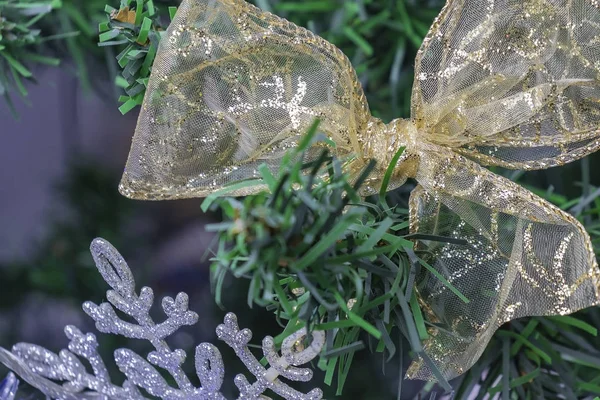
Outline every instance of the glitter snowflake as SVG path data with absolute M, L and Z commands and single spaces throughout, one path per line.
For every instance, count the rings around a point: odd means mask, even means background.
M 0 361 L 31 385 L 52 399 L 145 399 L 144 392 L 159 398 L 172 400 L 185 399 L 225 399 L 220 391 L 224 378 L 224 366 L 220 352 L 213 344 L 203 343 L 197 346 L 195 352 L 195 367 L 201 386 L 196 388 L 182 369 L 187 354 L 181 349 L 172 350 L 165 340 L 183 326 L 195 325 L 199 316 L 188 309 L 188 297 L 185 293 L 163 298 L 162 307 L 167 317 L 163 322 L 155 323 L 149 314 L 154 301 L 153 290 L 144 286 L 138 295 L 135 290 L 135 282 L 131 271 L 123 258 L 111 244 L 100 238 L 91 243 L 91 252 L 99 272 L 112 289 L 107 292 L 108 303 L 96 304 L 89 302 L 83 303 L 83 309 L 95 322 L 100 332 L 149 341 L 156 348 L 145 358 L 128 349 L 117 349 L 114 353 L 114 361 L 127 379 L 119 386 L 111 381 L 105 364 L 98 352 L 98 343 L 94 334 L 82 332 L 74 326 L 67 326 L 64 331 L 70 341 L 67 348 L 57 354 L 34 344 L 19 343 L 9 351 L 0 347 Z M 268 368 L 262 366 L 248 348 L 253 333 L 248 329 L 240 329 L 235 315 L 229 312 L 216 330 L 218 338 L 231 347 L 256 380 L 251 384 L 242 373 L 234 379 L 240 394 L 238 399 L 252 399 L 265 398 L 262 394 L 269 390 L 289 400 L 322 399 L 322 391 L 316 388 L 305 394 L 294 389 L 282 381 L 280 377 L 293 381 L 309 381 L 312 377 L 312 369 L 298 367 L 317 357 L 325 343 L 325 332 L 313 331 L 311 343 L 303 350 L 297 349 L 307 334 L 304 328 L 285 339 L 281 347 L 281 356 L 277 353 L 274 339 L 269 336 L 264 338 L 262 345 L 264 355 L 269 364 Z M 19 382 L 12 373 L 0 385 L 0 400 L 13 400 Z M 159 371 L 166 371 L 176 386 L 171 386 Z M 116 309 L 131 317 L 131 321 L 122 320 L 117 314 Z M 91 372 L 81 361 L 85 359 L 91 367 Z

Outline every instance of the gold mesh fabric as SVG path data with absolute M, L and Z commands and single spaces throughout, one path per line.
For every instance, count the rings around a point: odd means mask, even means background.
M 417 57 L 411 120 L 395 120 L 388 124 L 372 117 L 350 61 L 331 44 L 304 29 L 239 0 L 184 0 L 160 45 L 119 191 L 128 197 L 151 200 L 205 196 L 231 182 L 256 176 L 256 168 L 264 163 L 274 170 L 287 149 L 294 147 L 314 118 L 323 119 L 319 128 L 336 143 L 335 155 L 354 158 L 347 169 L 355 173 L 372 157 L 380 162 L 364 188 L 366 193 L 375 191 L 392 156 L 402 146 L 407 147 L 392 178 L 392 188 L 411 177 L 420 183 L 411 196 L 411 232 L 466 238 L 468 246 L 418 240 L 414 245 L 419 254 L 471 301 L 464 303 L 434 277 L 423 271 L 417 284 L 419 300 L 433 326 L 424 348 L 448 380 L 464 372 L 478 359 L 496 329 L 504 322 L 523 316 L 567 314 L 599 303 L 600 276 L 589 236 L 577 220 L 528 191 L 476 163 L 520 169 L 544 168 L 573 161 L 599 148 L 600 3 L 595 0 L 450 0 L 434 23 Z M 410 378 L 433 379 L 432 372 L 418 359 L 409 370 Z M 236 194 L 249 194 L 253 189 L 240 190 Z
M 509 168 L 536 169 L 560 165 L 594 152 L 600 147 L 598 124 L 600 120 L 600 89 L 597 84 L 600 71 L 600 3 L 595 0 L 455 0 L 449 2 L 435 21 L 423 44 L 416 61 L 416 81 L 413 89 L 412 116 L 423 134 L 422 139 L 445 145 L 486 165 L 498 165 Z
M 494 174 L 462 156 L 444 149 L 431 146 L 421 151 L 417 179 L 421 184 L 410 194 L 411 231 L 468 240 L 468 246 L 420 240 L 416 247 L 419 255 L 465 295 L 471 301 L 466 304 L 435 277 L 425 272 L 418 278 L 420 301 L 427 316 L 437 327 L 430 329 L 431 339 L 425 343 L 425 349 L 446 377 L 453 378 L 465 371 L 477 361 L 496 329 L 512 319 L 528 316 L 563 315 L 599 303 L 599 283 L 597 265 L 590 238 L 576 219 L 511 181 Z M 421 359 L 410 367 L 409 376 L 418 379 L 429 379 L 433 375 Z
M 317 116 L 322 119 L 321 127 L 336 142 L 339 155 L 362 152 L 356 133 L 365 131 L 369 115 L 364 95 L 349 61 L 336 47 L 306 30 L 244 2 L 233 1 L 184 1 L 160 43 L 120 190 L 129 197 L 145 199 L 165 199 L 204 196 L 229 183 L 257 175 L 257 167 L 264 162 L 275 169 L 285 151 L 293 147 Z

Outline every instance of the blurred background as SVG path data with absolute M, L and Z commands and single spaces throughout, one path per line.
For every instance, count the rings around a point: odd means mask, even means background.
M 116 103 L 121 90 L 114 83 L 119 70 L 115 58 L 119 48 L 97 47 L 98 24 L 106 21 L 105 0 L 62 0 L 42 9 L 29 8 L 28 20 L 43 12 L 33 32 L 23 32 L 9 24 L 24 16 L 14 10 L 19 1 L 0 1 L 0 56 L 2 45 L 26 48 L 35 55 L 61 60 L 58 68 L 50 62 L 26 64 L 31 75 L 20 82 L 14 75 L 15 65 L 6 57 L 0 57 L 0 92 L 6 99 L 0 102 L 0 321 L 0 346 L 7 348 L 19 341 L 36 343 L 56 352 L 67 344 L 62 327 L 72 323 L 86 332 L 96 330 L 81 309 L 82 301 L 103 302 L 107 287 L 94 267 L 88 248 L 92 238 L 103 237 L 112 243 L 129 262 L 138 284 L 153 287 L 157 299 L 183 290 L 191 296 L 190 308 L 200 314 L 199 324 L 176 335 L 173 345 L 189 350 L 202 341 L 214 342 L 225 354 L 228 377 L 244 370 L 217 340 L 213 331 L 228 310 L 238 313 L 241 327 L 251 327 L 257 340 L 268 334 L 274 335 L 282 331 L 271 314 L 259 309 L 247 310 L 245 282 L 227 281 L 232 295 L 225 299 L 225 311 L 215 306 L 210 290 L 208 268 L 212 236 L 204 230 L 204 224 L 220 220 L 220 216 L 201 212 L 199 199 L 153 203 L 129 200 L 119 195 L 117 188 L 135 128 L 137 108 L 122 116 Z M 443 0 L 327 0 L 315 1 L 255 0 L 256 5 L 305 26 L 335 43 L 351 58 L 365 89 L 373 114 L 386 120 L 408 116 L 415 53 L 442 4 Z M 600 185 L 599 154 L 561 168 L 523 174 L 514 171 L 506 174 L 558 203 L 593 195 Z M 394 399 L 398 387 L 399 361 L 393 361 L 382 368 L 382 356 L 360 352 L 344 390 L 357 399 Z M 140 344 L 123 342 L 112 337 L 100 336 L 107 361 L 115 345 L 143 349 Z M 404 382 L 403 398 L 414 398 L 423 384 Z M 177 0 L 155 2 L 162 13 Z M 411 186 L 405 186 L 399 195 L 407 198 Z M 229 396 L 236 392 L 228 379 Z

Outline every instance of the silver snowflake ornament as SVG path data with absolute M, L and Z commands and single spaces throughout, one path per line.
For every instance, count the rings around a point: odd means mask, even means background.
M 224 380 L 224 364 L 219 350 L 213 344 L 201 343 L 195 349 L 195 367 L 201 386 L 196 388 L 182 369 L 187 353 L 181 349 L 172 350 L 165 340 L 182 327 L 196 324 L 199 316 L 188 308 L 188 295 L 180 292 L 175 298 L 165 297 L 162 301 L 162 309 L 167 317 L 158 324 L 149 315 L 154 302 L 154 294 L 151 288 L 144 287 L 136 294 L 132 272 L 118 251 L 107 240 L 95 239 L 91 245 L 91 252 L 99 272 L 112 289 L 107 292 L 107 302 L 99 305 L 89 302 L 83 303 L 83 309 L 95 322 L 100 332 L 149 341 L 155 349 L 144 358 L 128 348 L 118 349 L 114 352 L 114 361 L 126 378 L 120 386 L 111 381 L 105 364 L 98 352 L 98 344 L 95 334 L 85 334 L 73 326 L 67 326 L 64 331 L 69 341 L 68 347 L 57 354 L 35 344 L 18 343 L 9 351 L 0 347 L 0 361 L 31 385 L 52 399 L 106 399 L 129 400 L 146 399 L 140 389 L 158 398 L 172 400 L 226 400 L 220 391 Z M 307 394 L 297 391 L 281 380 L 311 381 L 313 374 L 310 368 L 298 368 L 319 356 L 325 342 L 325 333 L 320 331 L 312 332 L 312 341 L 303 350 L 297 347 L 307 336 L 307 329 L 302 329 L 286 338 L 281 345 L 281 355 L 277 352 L 274 339 L 268 336 L 263 339 L 262 348 L 269 367 L 264 367 L 250 351 L 248 345 L 252 338 L 250 329 L 240 329 L 235 315 L 229 312 L 216 330 L 218 338 L 231 347 L 256 380 L 251 384 L 243 374 L 237 375 L 234 381 L 240 393 L 238 400 L 266 398 L 263 393 L 271 391 L 289 400 L 317 400 L 323 397 L 321 389 L 313 389 Z M 0 384 L 0 400 L 13 400 L 19 383 L 14 374 L 10 374 Z M 168 384 L 161 371 L 168 372 L 176 386 Z M 117 315 L 117 310 L 132 318 L 128 322 Z M 91 366 L 91 371 L 83 364 L 83 359 Z

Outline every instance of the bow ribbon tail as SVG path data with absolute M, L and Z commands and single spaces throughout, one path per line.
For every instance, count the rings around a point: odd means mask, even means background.
M 467 245 L 419 240 L 416 245 L 417 253 L 470 301 L 463 301 L 443 283 L 425 272 L 421 274 L 418 294 L 430 321 L 436 321 L 436 325 L 430 329 L 430 338 L 425 344 L 425 350 L 447 379 L 452 379 L 469 369 L 482 354 L 493 334 L 501 325 L 513 319 L 528 316 L 563 315 L 600 303 L 600 281 L 595 256 L 589 235 L 575 218 L 507 179 L 494 174 L 463 157 L 440 147 L 430 146 L 419 152 L 420 163 L 417 178 L 420 184 L 411 194 L 411 232 L 466 239 Z M 416 361 L 409 370 L 409 378 L 433 380 L 433 374 L 422 361 Z

